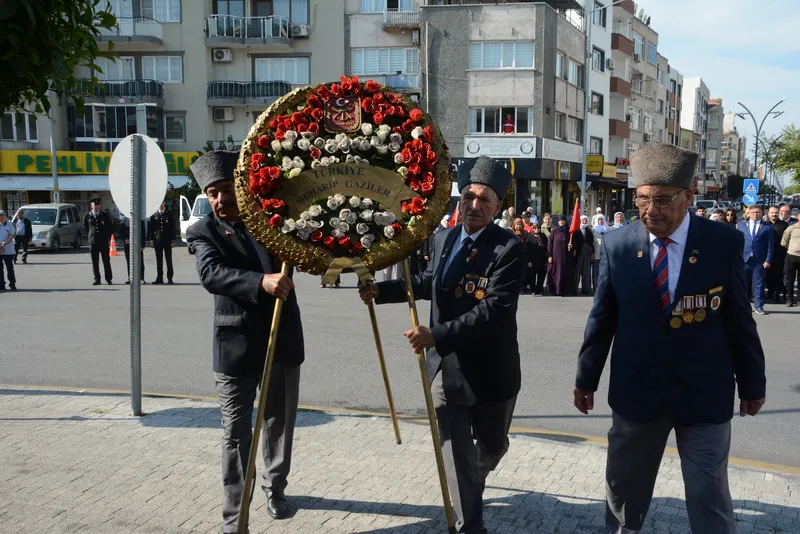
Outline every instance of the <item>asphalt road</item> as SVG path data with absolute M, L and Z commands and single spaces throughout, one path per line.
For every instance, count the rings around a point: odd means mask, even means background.
M 125 256 L 112 258 L 116 285 L 93 287 L 88 249 L 77 251 L 64 249 L 58 254 L 31 252 L 28 265 L 17 265 L 18 293 L 0 293 L 0 383 L 128 389 L 130 385 L 128 286 L 124 286 Z M 302 367 L 301 404 L 388 411 L 366 307 L 358 300 L 354 275 L 344 275 L 342 289 L 320 289 L 318 278 L 299 274 L 296 279 L 306 335 L 306 362 Z M 607 379 L 603 381 L 594 413 L 585 417 L 571 406 L 575 363 L 591 299 L 522 296 L 518 316 L 524 383 L 516 406 L 515 426 L 604 436 L 610 424 L 610 412 L 606 403 Z M 144 391 L 214 396 L 211 362 L 212 299 L 199 285 L 192 257 L 182 247 L 175 250 L 177 286 L 143 285 L 143 387 Z M 757 418 L 734 419 L 732 456 L 800 467 L 800 351 L 798 342 L 800 310 L 769 304 L 770 316 L 756 318 L 767 356 L 768 403 Z M 424 404 L 416 358 L 401 334 L 410 324 L 407 305 L 378 306 L 379 323 L 396 406 L 403 413 L 422 414 Z M 145 252 L 147 281 L 155 279 L 153 250 Z M 419 303 L 420 317 L 427 319 L 429 309 L 426 302 Z

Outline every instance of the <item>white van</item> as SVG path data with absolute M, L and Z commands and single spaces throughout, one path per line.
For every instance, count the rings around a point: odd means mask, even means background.
M 63 246 L 70 245 L 75 248 L 80 248 L 82 232 L 82 218 L 77 206 L 73 204 L 65 204 L 48 203 L 44 204 L 34 204 L 22 206 L 19 210 L 23 211 L 26 218 L 31 222 L 33 235 L 28 247 L 43 249 L 56 252 Z M 12 222 L 16 222 L 16 214 Z
M 200 194 L 195 199 L 193 207 L 190 207 L 188 199 L 184 196 L 180 196 L 180 228 L 181 240 L 186 244 L 186 233 L 189 227 L 213 211 L 212 210 L 206 194 Z

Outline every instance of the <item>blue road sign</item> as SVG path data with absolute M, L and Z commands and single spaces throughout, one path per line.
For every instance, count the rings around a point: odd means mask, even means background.
M 743 198 L 743 202 L 747 207 L 752 206 L 758 203 L 758 197 L 757 193 L 748 192 L 744 194 Z
M 759 191 L 759 179 L 745 179 L 743 182 L 743 193 L 750 193 L 757 194 Z

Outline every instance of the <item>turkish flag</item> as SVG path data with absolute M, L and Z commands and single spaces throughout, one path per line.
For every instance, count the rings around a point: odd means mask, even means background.
M 572 234 L 580 230 L 580 215 L 581 217 L 580 208 L 580 200 L 576 199 L 575 207 L 573 213 L 573 215 L 569 230 L 569 233 Z

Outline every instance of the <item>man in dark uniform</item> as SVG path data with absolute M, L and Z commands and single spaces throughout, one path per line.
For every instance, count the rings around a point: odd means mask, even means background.
M 94 281 L 92 285 L 100 285 L 101 281 L 99 267 L 99 259 L 102 257 L 106 282 L 110 285 L 112 284 L 112 272 L 109 254 L 109 243 L 112 232 L 112 223 L 110 217 L 106 212 L 102 211 L 101 201 L 98 197 L 91 201 L 91 209 L 85 216 L 83 222 L 84 230 L 88 231 L 88 240 L 93 270 Z
M 120 239 L 124 245 L 124 252 L 126 261 L 128 277 L 125 283 L 126 285 L 130 284 L 130 248 L 131 244 L 130 235 L 130 226 L 131 222 L 129 218 L 123 215 L 123 220 L 121 220 L 120 231 L 119 230 Z M 140 220 L 140 244 L 141 282 L 145 284 L 145 267 L 143 257 L 143 252 L 146 239 L 145 222 Z
M 587 321 L 584 342 L 579 355 L 574 404 L 584 414 L 594 407 L 594 398 L 608 354 L 611 348 L 609 403 L 612 409 L 612 427 L 608 435 L 606 527 L 609 533 L 626 534 L 639 532 L 644 522 L 669 434 L 674 428 L 683 474 L 690 527 L 694 534 L 734 534 L 735 518 L 727 476 L 735 387 L 738 383 L 741 416 L 756 414 L 765 402 L 766 379 L 764 354 L 749 305 L 744 268 L 742 232 L 690 214 L 692 183 L 697 154 L 669 144 L 652 144 L 632 153 L 631 170 L 637 187 L 635 200 L 641 220 L 606 234 L 601 245 L 600 270 L 594 304 Z
M 195 179 L 208 197 L 213 212 L 188 228 L 187 237 L 188 245 L 195 255 L 198 274 L 203 287 L 214 296 L 214 315 L 213 356 L 216 386 L 220 399 L 224 437 L 222 447 L 222 476 L 224 491 L 222 533 L 232 533 L 236 530 L 251 442 L 253 405 L 265 360 L 272 317 L 276 298 L 284 301 L 263 426 L 263 456 L 265 464 L 262 486 L 268 497 L 268 512 L 275 520 L 288 517 L 288 503 L 284 493 L 290 468 L 292 446 L 299 392 L 300 365 L 304 359 L 304 341 L 299 309 L 291 277 L 280 273 L 280 263 L 258 243 L 240 220 L 233 179 L 234 169 L 238 159 L 238 152 L 212 151 L 198 158 L 191 167 Z
M 773 259 L 770 267 L 767 272 L 767 278 L 766 283 L 768 298 L 772 298 L 775 303 L 783 303 L 787 293 L 784 280 L 784 273 L 787 251 L 781 244 L 781 240 L 785 231 L 789 227 L 789 223 L 780 218 L 780 208 L 777 206 L 771 206 L 768 210 L 767 216 L 773 231 L 774 250 Z
M 440 231 L 435 235 L 431 260 L 426 271 L 413 279 L 415 298 L 431 300 L 430 328 L 420 326 L 404 333 L 415 351 L 427 349 L 427 363 L 440 431 L 442 451 L 447 479 L 458 520 L 456 526 L 460 533 L 485 533 L 482 497 L 486 476 L 496 467 L 508 448 L 508 433 L 521 378 L 516 316 L 519 295 L 525 275 L 526 255 L 525 247 L 514 234 L 492 223 L 502 209 L 502 202 L 512 178 L 509 172 L 494 160 L 483 157 L 462 164 L 458 169 L 459 205 L 462 224 Z M 401 279 L 364 285 L 360 295 L 366 303 L 374 297 L 378 303 L 405 301 L 405 281 Z
M 163 201 L 158 211 L 150 217 L 148 226 L 149 240 L 155 251 L 156 259 L 157 277 L 153 284 L 164 284 L 163 269 L 163 260 L 166 259 L 167 269 L 167 280 L 168 284 L 173 284 L 173 276 L 174 274 L 172 256 L 172 249 L 175 244 L 176 235 L 175 228 L 175 220 L 171 213 L 165 210 L 165 204 Z

